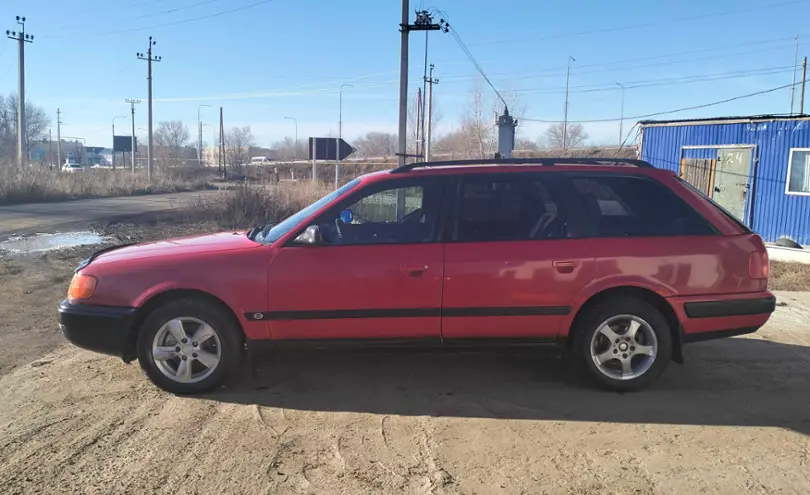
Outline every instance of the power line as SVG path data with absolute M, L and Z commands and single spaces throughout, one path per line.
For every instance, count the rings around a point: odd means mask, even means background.
M 794 86 L 794 84 L 788 84 L 769 89 L 730 98 L 705 104 L 652 113 L 648 114 L 628 117 L 623 118 L 626 120 L 635 120 L 692 110 L 700 109 L 718 105 L 738 100 L 752 97 L 774 92 Z M 570 122 L 585 123 L 592 123 L 615 122 L 621 120 L 617 118 L 611 118 L 609 119 L 596 119 L 572 121 Z M 536 119 L 523 117 L 523 121 L 539 122 L 546 123 L 562 123 L 562 121 L 552 120 Z
M 570 33 L 562 33 L 537 37 L 516 39 L 498 40 L 477 43 L 472 46 L 485 45 L 520 43 L 539 41 L 606 33 L 664 25 L 718 17 L 747 13 L 762 10 L 768 10 L 807 2 L 809 0 L 790 0 L 774 4 L 762 5 L 743 9 L 727 10 L 729 11 L 695 15 L 672 19 L 653 21 L 631 25 L 613 27 L 582 31 Z
M 687 76 L 672 78 L 657 79 L 624 83 L 625 89 L 629 89 L 664 86 L 671 86 L 690 83 L 706 82 L 742 78 L 760 75 L 771 75 L 789 73 L 794 69 L 791 65 L 782 67 L 766 68 L 754 70 Z M 611 92 L 620 90 L 613 84 L 606 84 L 572 86 L 571 93 Z M 529 88 L 527 89 L 514 89 L 515 92 L 536 95 L 562 94 L 563 89 L 547 88 Z
M 174 14 L 174 13 L 212 3 L 222 1 L 224 0 L 203 0 L 193 4 L 175 7 L 167 10 L 136 16 L 129 16 L 107 22 L 113 24 L 120 22 L 130 22 L 135 20 L 144 19 L 166 15 Z M 97 26 L 99 23 L 92 23 L 92 24 L 65 26 L 58 30 L 59 32 L 70 31 L 74 31 L 78 29 L 82 29 Z M 141 4 L 151 3 L 153 2 L 144 2 Z
M 626 66 L 620 66 L 627 61 L 618 61 L 595 64 L 591 64 L 591 66 L 598 65 L 606 66 L 606 68 L 593 70 L 582 71 L 576 70 L 584 66 L 572 67 L 572 74 L 580 75 L 606 73 L 632 70 L 689 63 L 700 61 L 720 59 L 726 59 L 738 56 L 747 56 L 755 53 L 759 53 L 777 50 L 793 45 L 780 46 L 758 50 L 751 50 L 740 52 L 715 55 L 704 57 L 676 60 L 668 60 L 646 64 Z M 520 80 L 544 78 L 560 75 L 561 77 L 565 72 L 567 68 L 557 68 L 539 69 L 540 74 L 510 77 L 514 80 Z M 452 82 L 470 79 L 471 76 L 465 74 L 447 75 L 444 80 L 450 79 Z M 506 76 L 520 74 L 517 72 L 505 72 L 501 73 L 493 73 L 492 76 Z
M 253 3 L 205 15 L 161 23 L 142 27 L 94 33 L 93 36 L 100 36 L 136 32 L 171 26 L 204 20 L 221 16 L 253 8 L 276 1 L 277 0 L 261 0 Z M 49 38 L 56 38 L 68 35 L 59 35 L 57 36 L 49 36 Z
M 479 73 L 484 79 L 504 105 L 505 109 L 508 107 L 507 103 L 492 83 L 469 49 L 455 29 L 448 23 L 442 19 L 446 29 L 446 31 L 450 33 Z

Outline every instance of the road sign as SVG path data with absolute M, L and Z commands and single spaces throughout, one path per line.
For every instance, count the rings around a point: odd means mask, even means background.
M 114 136 L 114 152 L 128 152 L 132 151 L 132 136 Z M 137 151 L 137 137 L 135 143 L 136 153 Z
M 313 139 L 315 142 L 315 154 L 314 158 L 317 160 L 343 160 L 356 150 L 342 139 L 319 137 L 309 137 L 309 159 L 313 160 Z M 337 145 L 339 142 L 339 150 Z
M 29 149 L 29 158 L 30 160 L 41 161 L 45 159 L 46 153 L 44 148 L 31 148 L 33 149 Z

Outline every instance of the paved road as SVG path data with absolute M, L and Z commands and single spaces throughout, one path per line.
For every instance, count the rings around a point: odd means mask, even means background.
M 32 232 L 36 231 L 40 232 L 71 224 L 168 210 L 176 208 L 183 203 L 198 196 L 215 194 L 217 191 L 198 191 L 191 192 L 125 197 L 91 199 L 62 202 L 23 204 L 0 207 L 0 236 L 16 233 Z

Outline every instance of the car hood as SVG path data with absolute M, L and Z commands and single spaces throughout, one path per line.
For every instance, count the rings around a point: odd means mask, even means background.
M 247 238 L 244 232 L 224 232 L 220 233 L 172 239 L 128 245 L 118 248 L 107 250 L 91 258 L 92 263 L 109 263 L 121 261 L 163 256 L 193 255 L 199 253 L 208 253 L 256 248 L 263 245 Z

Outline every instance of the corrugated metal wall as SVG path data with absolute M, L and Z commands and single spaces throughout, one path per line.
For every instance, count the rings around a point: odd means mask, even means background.
M 810 196 L 789 195 L 785 194 L 790 148 L 810 148 L 810 121 L 800 120 L 775 120 L 765 122 L 731 123 L 660 125 L 644 126 L 642 133 L 642 158 L 660 168 L 668 169 L 679 173 L 682 146 L 740 145 L 756 145 L 754 156 L 759 159 L 754 180 L 750 187 L 746 209 L 746 218 L 752 218 L 753 228 L 767 241 L 773 241 L 780 237 L 788 237 L 803 245 L 810 245 Z M 693 158 L 716 158 L 716 149 L 685 150 L 684 157 Z M 753 216 L 748 213 L 753 206 Z

